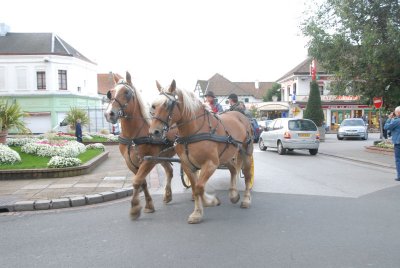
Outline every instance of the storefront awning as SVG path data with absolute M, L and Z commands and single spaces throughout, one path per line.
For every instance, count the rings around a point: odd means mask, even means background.
M 285 111 L 289 110 L 289 104 L 285 103 L 281 103 L 271 102 L 263 105 L 261 105 L 257 108 L 261 111 Z

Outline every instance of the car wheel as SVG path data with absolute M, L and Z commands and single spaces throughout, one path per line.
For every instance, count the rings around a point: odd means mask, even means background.
M 339 140 L 343 140 L 343 137 L 341 137 L 337 136 L 338 141 Z
M 318 149 L 309 149 L 309 153 L 312 155 L 316 155 L 318 153 Z
M 278 154 L 282 155 L 286 154 L 286 150 L 283 146 L 281 141 L 279 141 L 278 144 L 277 151 L 278 149 Z
M 264 151 L 268 148 L 264 145 L 263 139 L 261 138 L 259 138 L 259 142 L 258 142 L 260 150 Z
M 295 149 L 286 149 L 291 152 Z

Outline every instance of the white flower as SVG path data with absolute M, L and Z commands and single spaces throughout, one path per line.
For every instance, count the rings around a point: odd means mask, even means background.
M 40 156 L 47 157 L 58 156 L 71 157 L 75 157 L 82 153 L 86 151 L 85 145 L 76 141 L 67 141 L 61 144 L 55 144 L 47 143 L 45 139 L 41 141 L 36 143 L 32 143 L 26 144 L 21 147 L 21 151 L 30 154 L 34 154 Z
M 2 144 L 0 144 L 0 164 L 13 164 L 21 161 L 20 155 L 18 153 L 7 146 Z
M 36 138 L 7 138 L 7 145 L 10 146 L 22 146 L 28 143 L 33 143 L 38 141 L 40 139 Z
M 95 144 L 90 144 L 86 145 L 86 149 L 103 149 L 101 150 L 105 151 L 105 146 L 101 143 L 93 143 Z
M 54 156 L 50 159 L 50 160 L 47 165 L 50 168 L 60 168 L 78 166 L 82 164 L 81 160 L 77 158 L 68 157 Z

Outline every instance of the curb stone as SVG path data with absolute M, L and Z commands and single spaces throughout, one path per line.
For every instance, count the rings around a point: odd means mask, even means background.
M 67 198 L 63 198 L 48 200 L 38 200 L 18 201 L 11 204 L 2 204 L 0 207 L 1 212 L 12 212 L 31 211 L 42 210 L 57 209 L 73 207 L 96 204 L 100 203 L 114 200 L 124 198 L 133 194 L 133 187 L 128 188 L 116 189 L 108 192 L 104 192 L 97 194 L 78 196 Z

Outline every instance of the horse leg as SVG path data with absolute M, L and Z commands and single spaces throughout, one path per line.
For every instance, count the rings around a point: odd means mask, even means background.
M 240 199 L 239 191 L 237 189 L 237 178 L 239 173 L 238 170 L 240 166 L 236 165 L 238 164 L 232 165 L 227 165 L 227 166 L 231 174 L 231 181 L 229 191 L 229 196 L 231 203 L 236 204 Z
M 166 175 L 166 182 L 164 195 L 163 199 L 164 203 L 168 203 L 172 200 L 172 196 L 171 183 L 173 176 L 173 170 L 170 164 L 171 163 L 163 162 L 161 164 L 163 167 L 165 171 Z
M 249 208 L 251 203 L 251 198 L 250 189 L 252 176 L 251 167 L 253 159 L 253 156 L 247 156 L 243 155 L 242 157 L 244 157 L 244 162 L 243 169 L 242 169 L 245 179 L 245 191 L 242 203 L 241 204 L 241 208 Z
M 188 167 L 186 165 L 182 164 L 182 168 L 188 177 L 191 183 L 192 192 L 192 196 L 194 203 L 194 210 L 191 214 L 188 219 L 188 223 L 193 224 L 195 224 L 201 222 L 203 215 L 204 211 L 201 196 L 197 194 L 196 193 L 198 179 L 197 176 L 197 172 L 192 172 L 192 170 Z
M 220 200 L 214 195 L 207 194 L 205 191 L 205 186 L 208 180 L 215 171 L 217 167 L 217 165 L 216 165 L 210 161 L 209 161 L 204 165 L 202 167 L 200 173 L 199 181 L 196 185 L 196 192 L 202 197 L 203 205 L 207 207 L 216 206 L 220 205 Z
M 155 163 L 150 161 L 143 161 L 133 179 L 133 194 L 131 202 L 131 208 L 130 212 L 131 218 L 135 220 L 140 217 L 141 208 L 139 195 L 140 191 L 140 186 L 142 186 L 145 194 L 145 199 L 146 203 L 145 208 L 145 212 L 154 212 L 154 205 L 151 197 L 147 188 L 147 183 L 145 180 L 146 175 L 148 174 L 155 165 Z

